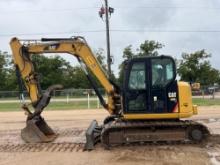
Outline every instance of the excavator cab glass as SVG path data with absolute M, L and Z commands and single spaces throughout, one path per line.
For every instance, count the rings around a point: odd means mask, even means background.
M 145 63 L 143 62 L 138 62 L 133 64 L 131 69 L 128 84 L 128 89 L 131 91 L 133 91 L 133 94 L 130 95 L 130 99 L 128 105 L 129 109 L 133 111 L 144 111 L 146 108 L 146 100 L 145 102 L 146 96 L 146 83 L 145 74 L 146 76 L 145 67 Z
M 178 92 L 176 78 L 176 68 L 175 63 L 173 59 L 167 56 L 159 56 L 161 57 L 156 57 L 136 58 L 129 61 L 126 70 L 124 85 L 124 97 L 125 97 L 124 101 L 125 113 L 164 113 L 171 112 L 177 103 L 178 102 L 177 93 Z M 172 93 L 175 98 L 170 99 L 169 96 Z
M 173 80 L 174 76 L 174 66 L 172 60 L 168 59 L 152 59 L 151 62 L 152 73 L 152 77 L 151 82 L 152 80 L 152 86 L 153 88 L 162 87 L 166 86 L 169 82 Z

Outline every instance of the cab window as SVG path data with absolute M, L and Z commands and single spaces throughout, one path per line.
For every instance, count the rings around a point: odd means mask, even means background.
M 131 70 L 129 79 L 128 88 L 134 90 L 139 90 L 144 89 L 146 88 L 145 79 L 145 63 L 143 62 L 138 62 L 140 63 L 135 63 L 132 65 L 132 69 Z
M 155 87 L 164 87 L 172 81 L 175 75 L 174 72 L 174 64 L 172 60 L 170 59 L 152 59 L 152 86 Z

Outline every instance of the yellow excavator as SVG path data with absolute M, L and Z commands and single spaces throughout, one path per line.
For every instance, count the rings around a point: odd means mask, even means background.
M 205 140 L 210 134 L 209 130 L 203 125 L 191 120 L 181 119 L 190 117 L 197 114 L 197 106 L 192 104 L 192 99 L 190 85 L 185 82 L 178 82 L 176 79 L 176 68 L 174 59 L 170 56 L 166 56 L 135 58 L 128 60 L 124 62 L 124 79 L 122 87 L 117 86 L 105 73 L 95 57 L 86 41 L 83 37 L 74 37 L 70 38 L 43 38 L 40 40 L 20 40 L 17 38 L 12 38 L 10 44 L 12 51 L 17 76 L 21 87 L 23 82 L 29 95 L 34 111 L 30 111 L 27 104 L 23 104 L 22 107 L 27 113 L 26 127 L 21 132 L 21 136 L 25 142 L 51 142 L 58 136 L 47 124 L 40 114 L 49 103 L 52 90 L 63 88 L 61 85 L 52 85 L 42 94 L 37 74 L 35 71 L 33 63 L 31 59 L 32 55 L 38 55 L 44 53 L 67 53 L 76 57 L 87 77 L 94 89 L 103 107 L 109 112 L 109 116 L 104 119 L 103 124 L 99 125 L 96 120 L 92 121 L 86 132 L 86 140 L 85 149 L 88 150 L 94 149 L 94 145 L 99 142 L 106 148 L 117 145 L 135 143 L 166 143 L 177 142 L 184 143 L 191 142 L 196 143 Z M 106 92 L 108 97 L 106 102 L 100 93 L 88 70 L 97 77 Z

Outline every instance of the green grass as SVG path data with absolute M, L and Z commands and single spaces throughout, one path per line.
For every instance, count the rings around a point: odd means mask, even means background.
M 220 105 L 220 99 L 209 99 L 197 98 L 193 98 L 193 104 L 195 104 L 199 106 L 209 106 L 216 105 Z
M 6 100 L 18 100 L 18 97 L 6 97 L 6 98 L 4 97 L 0 97 L 0 101 L 3 100 L 3 101 Z M 78 98 L 76 99 L 81 98 L 87 99 L 87 95 L 83 95 L 79 96 L 69 96 L 69 100 L 70 99 Z M 67 99 L 67 96 L 52 96 L 52 99 Z M 96 96 L 90 96 L 90 98 L 94 98 L 93 99 L 98 97 Z M 105 95 L 102 96 L 105 97 Z M 28 97 L 25 98 L 28 99 Z
M 62 102 L 51 102 L 47 107 L 45 110 L 65 110 L 84 109 L 88 109 L 87 101 L 79 101 L 77 102 L 68 102 L 70 103 Z M 20 106 L 21 107 L 20 103 L 0 103 L 0 112 L 9 111 L 19 111 L 21 110 Z M 92 109 L 97 108 L 97 101 L 90 101 L 90 108 Z
M 88 109 L 88 102 L 86 101 L 80 101 L 76 102 L 77 101 L 73 102 L 68 102 L 70 103 L 62 102 L 54 102 L 50 103 L 48 107 L 45 109 L 50 110 L 63 110 L 78 109 Z M 97 108 L 97 101 L 90 101 L 90 106 L 91 110 L 93 108 Z
M 51 102 L 45 110 L 67 110 L 82 109 L 86 109 L 88 108 L 87 101 L 75 101 L 73 102 L 68 102 L 70 103 L 62 102 Z M 195 104 L 199 106 L 205 106 L 220 105 L 220 99 L 210 99 L 194 98 L 193 100 L 193 104 Z M 22 110 L 19 108 L 21 107 L 20 103 L 0 103 L 0 112 L 9 111 L 18 111 Z M 90 101 L 90 108 L 92 109 L 97 108 L 97 101 Z
M 18 103 L 1 103 L 0 106 L 0 110 L 1 112 L 6 111 L 16 111 L 20 110 L 20 104 Z

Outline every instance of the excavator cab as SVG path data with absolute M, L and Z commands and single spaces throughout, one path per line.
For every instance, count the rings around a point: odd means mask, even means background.
M 134 58 L 126 61 L 124 71 L 124 80 L 122 94 L 123 107 L 121 116 L 116 117 L 103 125 L 103 129 L 101 133 L 101 141 L 105 148 L 108 148 L 115 145 L 131 143 L 140 143 L 148 142 L 159 143 L 196 142 L 194 143 L 200 142 L 208 137 L 209 133 L 208 129 L 201 124 L 188 120 L 181 120 L 181 118 L 187 118 L 197 113 L 196 108 L 192 104 L 191 90 L 189 84 L 182 82 L 177 82 L 176 77 L 176 68 L 174 59 L 171 56 L 163 56 L 154 57 Z
M 133 59 L 128 61 L 127 62 L 125 70 L 126 71 L 125 76 L 123 87 L 124 95 L 123 93 L 124 99 L 124 114 L 132 114 L 136 113 L 140 114 L 163 113 L 172 113 L 174 109 L 178 102 L 177 94 L 178 92 L 176 77 L 176 70 L 175 63 L 173 59 L 167 56 L 162 56 L 158 57 L 150 57 Z

